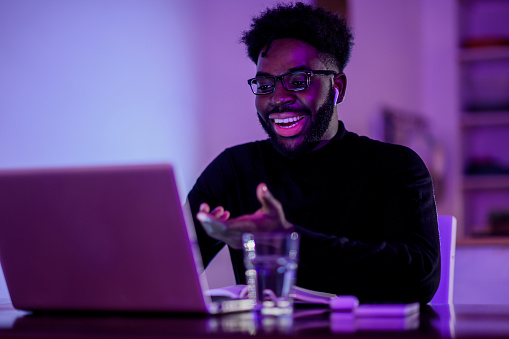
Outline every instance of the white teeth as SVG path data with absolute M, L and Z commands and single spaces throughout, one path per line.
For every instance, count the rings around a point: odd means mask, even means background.
M 280 128 L 291 128 L 295 126 L 298 122 L 304 118 L 304 116 L 299 116 L 295 117 L 281 119 L 279 118 L 272 119 L 274 120 L 274 123 L 278 124 Z M 282 124 L 286 124 L 288 123 L 293 123 L 290 125 L 280 125 Z
M 300 117 L 296 117 L 281 119 L 277 119 L 279 118 L 274 119 L 274 121 L 276 124 L 287 123 L 296 122 L 302 119 L 304 117 L 302 116 L 298 116 Z

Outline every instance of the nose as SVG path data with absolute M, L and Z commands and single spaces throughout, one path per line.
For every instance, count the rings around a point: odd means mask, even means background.
M 292 103 L 296 100 L 295 99 L 294 92 L 286 90 L 283 86 L 282 84 L 282 80 L 278 78 L 278 81 L 276 81 L 274 92 L 271 94 L 270 103 L 273 106 L 280 106 Z

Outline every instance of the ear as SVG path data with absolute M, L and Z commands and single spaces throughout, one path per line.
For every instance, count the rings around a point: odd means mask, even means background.
M 339 104 L 340 103 L 344 100 L 346 93 L 347 79 L 345 74 L 344 73 L 340 73 L 334 77 L 334 86 L 336 90 L 335 101 L 335 105 Z

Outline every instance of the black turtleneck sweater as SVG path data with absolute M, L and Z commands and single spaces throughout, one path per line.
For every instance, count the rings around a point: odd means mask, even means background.
M 437 289 L 440 277 L 440 255 L 436 208 L 431 177 L 423 162 L 415 152 L 403 146 L 379 142 L 347 131 L 340 120 L 338 135 L 322 148 L 291 159 L 282 157 L 267 140 L 249 143 L 226 149 L 205 169 L 190 192 L 188 198 L 194 220 L 203 261 L 205 267 L 225 244 L 207 236 L 196 217 L 200 203 L 207 202 L 211 207 L 222 206 L 231 212 L 231 217 L 254 213 L 260 206 L 254 190 L 260 182 L 266 183 L 269 189 L 282 204 L 287 220 L 295 225 L 301 236 L 301 243 L 297 283 L 300 287 L 343 295 L 355 295 L 363 302 L 429 302 Z M 242 251 L 229 249 L 237 284 L 245 283 Z

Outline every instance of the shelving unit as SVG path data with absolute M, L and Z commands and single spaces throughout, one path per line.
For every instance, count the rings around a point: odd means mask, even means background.
M 460 21 L 458 45 L 459 50 L 460 84 L 460 101 L 462 109 L 460 116 L 462 154 L 463 164 L 462 192 L 464 216 L 463 234 L 459 235 L 465 243 L 477 238 L 489 243 L 509 242 L 509 18 L 509 0 L 459 0 L 459 17 Z
M 509 126 L 509 111 L 498 111 L 500 112 L 487 111 L 472 113 L 467 111 L 463 112 L 461 122 L 463 128 L 489 127 L 492 126 Z
M 504 59 L 509 58 L 509 47 L 501 46 L 484 46 L 486 47 L 464 48 L 460 51 L 460 60 L 464 62 L 481 61 L 493 60 Z

